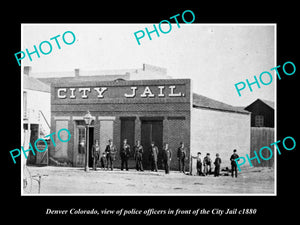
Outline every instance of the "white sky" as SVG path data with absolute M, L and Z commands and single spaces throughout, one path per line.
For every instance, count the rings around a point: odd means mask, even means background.
M 133 33 L 139 30 L 145 30 L 146 26 L 150 31 L 154 24 L 22 24 L 22 51 L 28 48 L 29 52 L 33 51 L 33 45 L 39 46 L 40 42 L 47 40 L 52 43 L 53 51 L 48 55 L 41 55 L 38 59 L 36 54 L 32 55 L 32 62 L 27 58 L 22 61 L 22 66 L 32 66 L 32 73 L 45 72 L 52 72 L 73 71 L 76 67 L 85 70 L 109 70 L 142 68 L 143 63 L 154 65 L 166 68 L 168 74 L 174 78 L 191 78 L 193 83 L 193 92 L 236 106 L 246 106 L 258 98 L 274 101 L 274 91 L 276 76 L 272 70 L 273 82 L 267 86 L 262 85 L 259 90 L 255 84 L 251 93 L 248 88 L 242 91 L 243 96 L 239 97 L 235 89 L 234 84 L 247 79 L 254 81 L 253 75 L 259 77 L 260 73 L 276 66 L 275 61 L 275 25 L 271 24 L 262 25 L 256 24 L 181 24 L 179 29 L 175 22 L 172 26 L 172 30 L 167 34 L 160 33 L 160 38 L 154 32 L 150 41 L 146 34 L 140 41 L 142 45 L 138 45 Z M 54 41 L 49 39 L 59 34 L 62 35 L 66 31 L 72 31 L 76 36 L 76 42 L 71 45 L 65 45 L 60 37 L 58 39 L 61 47 L 59 51 Z M 269 81 L 265 77 L 265 82 Z

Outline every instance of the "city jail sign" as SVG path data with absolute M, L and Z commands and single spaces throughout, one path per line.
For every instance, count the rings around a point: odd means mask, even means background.
M 134 86 L 114 87 L 110 86 L 104 87 L 61 87 L 56 89 L 56 97 L 59 99 L 86 99 L 90 98 L 94 99 L 117 98 L 160 98 L 171 97 L 169 98 L 178 97 L 185 97 L 185 89 L 183 85 L 162 85 L 160 86 Z

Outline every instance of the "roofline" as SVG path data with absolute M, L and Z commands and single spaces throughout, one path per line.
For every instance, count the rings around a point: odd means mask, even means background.
M 244 108 L 246 111 L 246 107 L 247 108 L 251 106 L 255 103 L 259 101 L 263 103 L 265 105 L 273 110 L 275 110 L 275 106 L 274 108 L 270 106 L 270 105 L 265 102 L 263 102 L 265 101 L 259 98 L 256 99 L 256 100 L 249 105 Z
M 220 111 L 233 113 L 246 114 L 251 114 L 251 112 L 245 111 L 246 112 L 238 111 L 230 110 L 215 108 L 210 107 L 198 106 L 193 104 L 192 107 L 195 108 L 199 108 L 203 109 L 210 110 Z
M 51 89 L 48 90 L 50 91 L 36 89 L 28 88 L 23 88 L 24 91 L 28 90 L 41 92 L 50 93 L 51 93 Z

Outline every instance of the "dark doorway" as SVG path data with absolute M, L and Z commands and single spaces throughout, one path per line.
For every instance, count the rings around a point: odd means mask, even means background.
M 39 137 L 39 125 L 37 124 L 31 124 L 30 127 L 31 132 L 30 135 L 30 142 L 34 149 L 34 143 Z M 32 165 L 36 164 L 36 155 L 33 155 L 32 151 L 29 151 L 28 157 L 27 160 L 27 165 Z M 27 126 L 28 128 L 28 125 Z
M 120 143 L 122 147 L 123 141 L 125 139 L 127 139 L 127 143 L 131 146 L 131 151 L 133 147 L 135 143 L 134 144 L 135 128 L 135 117 L 123 117 L 125 118 L 121 118 L 121 138 Z
M 124 139 L 127 139 L 127 142 L 130 146 L 130 157 L 128 161 L 128 166 L 129 168 L 133 168 L 135 167 L 135 163 L 133 158 L 135 141 L 135 121 L 136 117 L 122 117 L 121 120 L 121 136 L 120 145 L 120 149 L 122 148 Z
M 89 132 L 88 136 L 89 140 L 89 167 L 93 167 L 93 163 L 92 152 L 92 147 L 94 143 L 94 127 L 89 127 Z
M 144 149 L 143 160 L 143 165 L 145 169 L 150 169 L 150 160 L 149 162 L 150 151 L 149 149 L 151 145 L 151 141 L 154 141 L 156 146 L 157 146 L 159 151 L 158 158 L 158 168 L 162 170 L 162 157 L 163 137 L 163 121 L 161 120 L 142 120 L 141 127 L 141 143 Z

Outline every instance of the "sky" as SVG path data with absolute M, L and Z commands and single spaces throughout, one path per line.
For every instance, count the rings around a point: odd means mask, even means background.
M 245 106 L 250 104 L 258 98 L 267 100 L 274 101 L 275 93 L 276 76 L 274 71 L 269 70 L 275 66 L 276 54 L 276 26 L 272 24 L 188 24 L 180 23 L 180 29 L 175 22 L 170 32 L 166 34 L 159 32 L 159 38 L 155 33 L 151 33 L 152 41 L 146 35 L 140 41 L 142 45 L 138 45 L 134 33 L 142 29 L 146 34 L 145 27 L 149 30 L 153 30 L 153 24 L 22 24 L 22 37 L 21 50 L 32 52 L 35 44 L 37 48 L 42 41 L 49 41 L 52 45 L 52 52 L 47 55 L 40 54 L 40 59 L 33 53 L 31 62 L 27 57 L 22 61 L 22 66 L 31 66 L 34 73 L 73 71 L 77 68 L 84 70 L 100 70 L 135 69 L 142 68 L 143 63 L 149 64 L 166 68 L 168 75 L 174 78 L 191 78 L 193 91 L 194 92 L 234 106 Z M 239 82 L 254 81 L 254 76 L 258 77 L 264 71 L 269 71 L 273 76 L 273 82 L 269 85 L 261 85 L 260 89 L 256 85 L 252 86 L 254 92 L 250 92 L 248 87 L 241 92 L 242 96 L 238 95 L 234 85 Z M 61 38 L 66 31 L 71 31 L 75 34 L 76 40 L 72 45 L 66 45 Z M 60 34 L 58 40 L 62 49 L 58 49 L 55 40 L 49 39 Z M 70 35 L 65 35 L 67 41 L 73 40 Z M 163 30 L 168 30 L 168 25 L 164 23 Z M 269 78 L 264 76 L 263 80 L 267 82 Z M 48 46 L 43 45 L 45 52 Z

